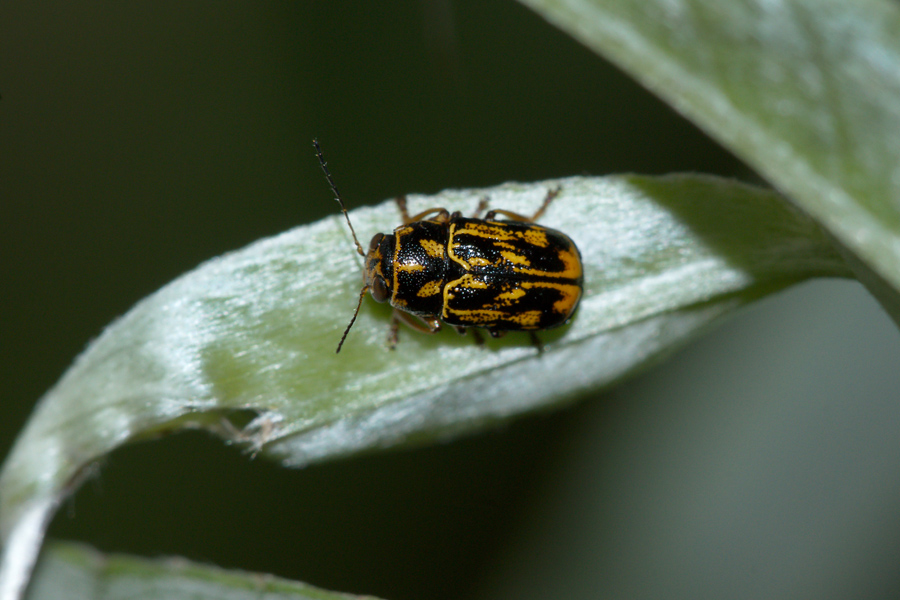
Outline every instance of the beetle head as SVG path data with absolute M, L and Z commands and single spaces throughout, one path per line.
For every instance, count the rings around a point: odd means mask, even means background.
M 378 302 L 382 303 L 388 300 L 392 293 L 393 271 L 392 263 L 394 251 L 395 238 L 393 234 L 387 234 L 378 233 L 372 238 L 365 261 L 364 282 L 374 299 Z

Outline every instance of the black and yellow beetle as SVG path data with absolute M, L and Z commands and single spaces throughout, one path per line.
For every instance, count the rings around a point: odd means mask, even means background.
M 396 346 L 400 321 L 421 332 L 436 333 L 444 322 L 464 334 L 467 328 L 485 328 L 494 338 L 513 330 L 529 331 L 534 343 L 542 348 L 535 332 L 564 324 L 572 316 L 582 295 L 583 275 L 580 253 L 572 240 L 561 232 L 534 224 L 561 190 L 550 190 L 538 211 L 531 218 L 500 209 L 488 210 L 483 219 L 477 217 L 487 204 L 483 199 L 473 217 L 464 217 L 458 212 L 451 213 L 443 208 L 433 208 L 412 216 L 408 214 L 405 197 L 396 198 L 404 222 L 390 234 L 377 233 L 371 240 L 368 252 L 364 252 L 356 236 L 341 197 L 328 170 L 318 143 L 313 141 L 321 166 L 351 230 L 359 254 L 365 258 L 364 281 L 356 310 L 337 347 L 338 353 L 355 320 L 366 292 L 379 302 L 389 301 L 393 308 L 388 347 Z M 482 341 L 476 329 L 472 329 L 477 341 Z M 497 214 L 505 216 L 507 220 L 496 220 Z

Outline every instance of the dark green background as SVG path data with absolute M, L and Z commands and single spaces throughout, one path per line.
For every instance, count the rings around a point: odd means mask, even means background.
M 377 2 L 296 0 L 292 2 L 4 2 L 0 7 L 0 245 L 3 261 L 0 449 L 5 454 L 33 405 L 92 337 L 135 302 L 204 260 L 291 227 L 337 213 L 309 143 L 319 136 L 343 196 L 354 207 L 398 195 L 583 174 L 695 171 L 752 179 L 752 172 L 624 75 L 516 2 L 494 0 Z M 590 439 L 604 462 L 593 466 L 601 498 L 623 498 L 618 486 L 623 448 L 635 450 L 627 424 L 681 403 L 703 416 L 713 407 L 747 405 L 732 394 L 754 393 L 755 383 L 771 383 L 773 365 L 753 362 L 787 346 L 797 364 L 773 379 L 779 394 L 815 404 L 821 395 L 795 381 L 822 379 L 821 367 L 838 381 L 860 382 L 864 391 L 841 391 L 836 400 L 865 393 L 881 406 L 894 387 L 870 389 L 873 373 L 896 373 L 897 335 L 870 301 L 849 283 L 796 293 L 780 304 L 768 302 L 625 390 L 553 415 L 529 417 L 500 431 L 438 447 L 389 453 L 291 471 L 245 457 L 202 434 L 183 435 L 118 451 L 59 514 L 50 534 L 89 542 L 103 549 L 154 556 L 176 554 L 225 566 L 273 573 L 340 590 L 401 599 L 469 597 L 559 593 L 590 599 L 614 591 L 640 597 L 637 581 L 653 571 L 660 590 L 681 590 L 682 576 L 658 571 L 657 563 L 615 537 L 608 522 L 591 539 L 609 535 L 613 545 L 579 550 L 563 525 L 545 548 L 531 520 L 564 497 L 565 481 L 583 482 L 566 456 Z M 572 519 L 604 512 L 603 499 L 565 501 L 555 509 Z M 662 442 L 635 454 L 665 466 L 672 450 Z M 718 440 L 716 414 L 730 423 L 741 415 L 713 411 L 703 431 Z M 809 349 L 833 344 L 842 355 L 809 358 Z M 667 522 L 649 499 L 631 509 Z M 546 573 L 522 565 L 547 550 Z M 756 389 L 758 403 L 768 407 L 772 391 Z M 863 312 L 862 324 L 846 321 L 846 310 Z M 844 329 L 830 333 L 819 326 L 839 319 Z M 696 392 L 697 379 L 721 386 Z M 696 424 L 694 412 L 670 420 Z M 503 574 L 526 589 L 503 587 Z M 583 569 L 567 553 L 590 558 Z M 665 376 L 688 387 L 670 387 Z M 693 364 L 699 375 L 682 375 Z

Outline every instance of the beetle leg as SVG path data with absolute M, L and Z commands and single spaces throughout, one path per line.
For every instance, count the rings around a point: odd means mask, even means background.
M 484 348 L 484 336 L 482 336 L 480 331 L 473 327 L 464 327 L 461 325 L 454 325 L 453 327 L 459 335 L 468 335 L 470 332 L 472 335 L 472 339 L 475 340 L 475 345 L 480 348 Z
M 518 213 L 513 212 L 500 209 L 494 209 L 488 212 L 485 216 L 485 220 L 495 220 L 495 215 L 500 214 L 516 221 L 529 222 L 534 222 L 541 217 L 550 204 L 559 194 L 561 190 L 561 185 L 556 188 L 548 190 L 547 194 L 542 204 L 537 211 L 531 217 L 527 217 Z
M 469 328 L 462 326 L 453 326 L 460 335 L 466 335 L 471 332 L 471 334 L 476 344 L 480 347 L 484 345 L 484 339 L 480 332 L 475 328 Z
M 529 331 L 529 335 L 531 339 L 532 343 L 537 349 L 539 354 L 542 354 L 544 351 L 544 346 L 542 342 L 535 331 Z
M 388 339 L 388 343 L 390 350 L 394 348 L 398 342 L 399 334 L 399 326 L 401 322 L 412 329 L 423 333 L 434 334 L 441 330 L 441 325 L 439 319 L 435 317 L 430 319 L 411 314 L 395 308 L 392 315 Z
M 420 221 L 429 215 L 437 213 L 437 221 L 450 221 L 450 212 L 445 208 L 430 208 L 421 212 L 417 215 L 409 216 L 409 210 L 406 206 L 406 195 L 402 196 L 397 196 L 394 200 L 400 210 L 400 216 L 403 217 L 403 224 L 408 225 L 417 221 Z
M 477 219 L 482 212 L 487 208 L 489 201 L 489 197 L 484 197 L 479 200 L 479 203 L 471 217 L 473 219 Z
M 444 208 L 432 208 L 411 216 L 404 217 L 404 224 L 408 224 L 414 222 L 419 221 L 432 214 L 436 214 L 438 215 L 432 219 L 441 222 L 446 222 L 450 220 L 450 213 Z
M 443 208 L 432 208 L 421 212 L 410 217 L 408 210 L 406 196 L 402 195 L 395 198 L 395 201 L 401 214 L 402 220 L 404 225 L 414 222 L 419 221 L 432 214 L 437 214 L 436 220 L 442 222 L 450 221 L 450 212 Z
M 394 350 L 398 343 L 399 339 L 399 319 L 392 316 L 390 323 L 388 336 L 387 340 L 388 350 Z M 398 311 L 394 311 L 395 314 Z
M 547 194 L 544 200 L 536 213 L 529 219 L 533 222 L 536 222 L 543 214 L 553 200 L 558 196 L 561 191 L 562 187 L 558 186 L 554 189 L 548 189 Z
M 405 225 L 410 222 L 408 210 L 406 196 L 402 195 L 395 197 L 395 201 L 401 214 L 402 220 Z
M 409 210 L 406 206 L 406 195 L 398 196 L 393 201 L 397 203 L 397 208 L 400 209 L 400 216 L 403 217 L 403 224 L 406 225 L 420 221 L 430 215 L 437 214 L 434 220 L 444 223 L 450 220 L 450 212 L 445 208 L 430 208 L 412 216 L 409 216 Z

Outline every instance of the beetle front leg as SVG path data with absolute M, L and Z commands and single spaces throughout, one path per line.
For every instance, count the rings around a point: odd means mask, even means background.
M 433 219 L 442 222 L 450 221 L 450 213 L 444 208 L 437 207 L 426 210 L 411 216 L 408 211 L 406 196 L 402 195 L 395 198 L 395 201 L 401 214 L 403 224 L 407 225 L 414 222 L 422 220 L 427 216 L 435 214 L 438 216 Z
M 407 217 L 410 220 L 405 220 L 403 224 L 407 224 L 423 220 L 430 215 L 436 214 L 438 216 L 428 219 L 444 223 L 448 222 L 451 218 L 451 214 L 444 208 L 437 208 L 434 208 L 423 211 L 415 215 Z
M 435 317 L 430 319 L 411 314 L 395 308 L 392 314 L 391 322 L 388 339 L 388 343 L 389 349 L 393 350 L 398 343 L 399 335 L 399 326 L 401 322 L 412 329 L 423 333 L 434 334 L 441 330 L 441 325 L 439 319 Z
M 389 328 L 389 332 L 387 340 L 388 350 L 394 350 L 398 343 L 399 339 L 399 319 L 392 317 Z

